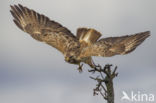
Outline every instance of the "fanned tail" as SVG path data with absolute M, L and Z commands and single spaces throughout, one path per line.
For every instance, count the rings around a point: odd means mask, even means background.
M 93 29 L 81 28 L 80 27 L 77 31 L 77 36 L 80 42 L 84 42 L 88 44 L 88 45 L 94 43 L 100 38 L 101 35 L 102 34 L 97 31 Z

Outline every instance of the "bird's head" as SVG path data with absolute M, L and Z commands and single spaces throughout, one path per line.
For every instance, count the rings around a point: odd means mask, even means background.
M 78 60 L 78 55 L 75 53 L 69 52 L 71 53 L 67 53 L 65 56 L 65 61 L 72 64 L 79 64 L 80 62 L 79 58 Z
M 80 62 L 74 57 L 76 56 L 71 56 L 67 57 L 66 55 L 65 60 L 67 62 L 73 64 L 78 64 Z

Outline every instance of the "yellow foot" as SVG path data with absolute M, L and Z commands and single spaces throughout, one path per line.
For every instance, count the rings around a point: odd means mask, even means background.
M 83 64 L 80 65 L 80 63 L 78 69 L 81 74 L 82 72 L 82 68 Z

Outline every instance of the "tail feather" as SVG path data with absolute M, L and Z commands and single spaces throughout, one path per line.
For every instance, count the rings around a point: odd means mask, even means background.
M 102 34 L 97 31 L 93 29 L 81 28 L 80 27 L 77 31 L 77 36 L 80 42 L 84 42 L 88 44 L 90 44 L 95 43 L 100 37 L 101 35 Z
M 121 54 L 126 54 L 132 52 L 134 49 L 135 51 L 135 48 L 143 42 L 146 38 L 150 36 L 150 31 L 145 31 L 147 32 L 143 32 L 138 34 L 133 35 L 129 38 L 124 40 L 123 43 L 124 41 L 125 48 L 124 52 Z M 126 44 L 125 42 L 126 40 Z

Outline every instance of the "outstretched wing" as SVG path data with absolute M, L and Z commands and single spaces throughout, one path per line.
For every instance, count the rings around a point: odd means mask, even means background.
M 79 43 L 77 39 L 69 30 L 58 23 L 49 19 L 49 18 L 43 15 L 38 13 L 33 10 L 28 9 L 28 8 L 23 6 L 19 4 L 20 5 L 17 5 L 11 6 L 11 13 L 14 18 L 14 23 L 22 30 L 28 33 L 35 39 L 39 41 L 45 42 L 46 43 L 54 47 L 59 50 L 63 53 L 67 50 L 66 49 L 79 45 Z
M 111 56 L 122 54 L 126 54 L 131 52 L 139 45 L 149 36 L 150 36 L 150 32 L 148 31 L 144 32 L 143 32 L 131 35 L 124 36 L 118 37 L 114 37 L 104 38 L 98 41 L 92 45 L 83 49 L 81 53 L 81 56 L 80 57 L 98 56 L 110 57 Z

